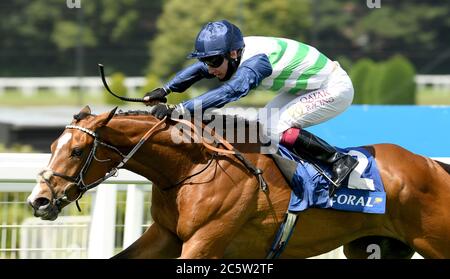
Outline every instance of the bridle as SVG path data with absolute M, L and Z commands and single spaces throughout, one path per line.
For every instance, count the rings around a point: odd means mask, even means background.
M 164 117 L 151 128 L 140 140 L 126 156 L 117 148 L 100 140 L 97 134 L 92 130 L 76 125 L 67 125 L 65 129 L 77 129 L 93 137 L 94 142 L 89 154 L 81 169 L 77 175 L 70 176 L 56 172 L 50 169 L 45 169 L 40 172 L 38 177 L 43 180 L 49 188 L 52 194 L 52 201 L 59 210 L 62 202 L 76 202 L 77 208 L 81 212 L 78 202 L 82 197 L 85 192 L 99 185 L 109 178 L 116 175 L 119 169 L 123 167 L 142 145 L 147 141 L 150 136 L 156 132 L 158 127 L 162 126 L 168 117 Z M 223 145 L 225 149 L 219 148 L 207 143 L 203 137 L 201 139 L 202 144 L 213 153 L 207 165 L 200 171 L 192 175 L 187 176 L 168 188 L 172 188 L 179 185 L 188 179 L 201 173 L 207 169 L 217 154 L 228 155 L 234 155 L 238 160 L 242 162 L 247 169 L 258 179 L 260 188 L 263 192 L 267 192 L 267 184 L 262 175 L 262 170 L 258 169 L 227 141 L 209 129 L 207 129 L 210 135 L 214 138 L 216 142 Z M 87 185 L 84 178 L 88 171 L 93 161 L 104 162 L 110 161 L 111 159 L 100 160 L 95 156 L 98 146 L 103 146 L 112 150 L 121 156 L 121 161 L 107 173 L 102 177 Z M 56 198 L 56 192 L 50 182 L 52 176 L 60 177 L 70 182 L 64 188 L 62 196 Z M 79 194 L 74 200 L 69 200 L 66 190 L 74 183 L 77 187 Z M 197 135 L 197 128 L 192 122 L 182 119 L 171 119 L 174 121 L 186 125 L 195 131 Z
M 98 135 L 94 131 L 77 125 L 68 125 L 64 127 L 67 129 L 77 129 L 93 137 L 94 138 L 94 142 L 89 154 L 81 169 L 77 175 L 70 176 L 47 169 L 42 170 L 38 175 L 46 184 L 49 188 L 52 194 L 52 202 L 59 208 L 62 202 L 75 202 L 79 211 L 82 211 L 78 203 L 85 192 L 99 185 L 109 178 L 116 175 L 119 169 L 122 168 L 135 153 L 156 130 L 160 126 L 164 124 L 165 118 L 153 126 L 141 139 L 126 156 L 117 148 L 99 139 Z M 100 145 L 109 148 L 121 156 L 121 161 L 107 173 L 102 177 L 91 183 L 87 184 L 86 183 L 84 178 L 88 171 L 93 161 L 104 162 L 110 161 L 111 159 L 100 160 L 95 156 L 97 149 Z M 56 198 L 56 193 L 53 186 L 51 185 L 50 180 L 52 176 L 60 177 L 70 182 L 64 188 L 62 196 Z M 69 187 L 74 184 L 77 186 L 79 195 L 74 199 L 70 201 L 66 192 Z

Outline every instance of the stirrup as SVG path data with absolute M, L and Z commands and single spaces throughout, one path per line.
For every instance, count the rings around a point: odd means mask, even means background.
M 335 181 L 330 181 L 329 193 L 329 197 L 332 197 L 337 189 L 338 189 L 342 186 L 342 182 L 348 177 L 350 173 L 354 168 L 352 168 L 349 173 L 345 175 L 343 179 L 338 183 Z M 355 166 L 356 168 L 356 165 Z
M 330 183 L 329 190 L 329 197 L 331 197 L 335 194 L 334 193 L 341 185 L 335 183 L 332 178 L 328 176 L 326 172 L 318 165 L 313 161 L 308 161 L 316 170 L 320 174 Z M 356 168 L 356 165 L 355 166 Z
M 358 160 L 353 158 L 354 157 L 349 157 L 353 159 L 353 164 L 350 166 L 348 166 L 344 164 L 346 168 L 347 167 L 348 168 L 344 174 L 341 174 L 341 176 L 336 178 L 333 182 L 333 185 L 337 187 L 338 188 L 340 187 L 342 183 L 350 174 L 356 167 L 359 163 L 359 161 Z M 351 155 L 346 155 L 349 156 Z
M 329 196 L 332 197 L 337 189 L 341 187 L 342 183 L 345 179 L 347 179 L 350 174 L 356 167 L 359 163 L 360 162 L 356 159 L 355 159 L 349 155 L 346 155 L 351 157 L 354 163 L 349 167 L 345 174 L 341 175 L 340 179 L 339 181 L 339 177 L 337 178 L 331 183 L 329 191 Z

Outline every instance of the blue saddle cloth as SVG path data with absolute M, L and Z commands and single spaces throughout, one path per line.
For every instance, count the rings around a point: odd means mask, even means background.
M 280 155 L 285 158 L 296 161 L 297 165 L 295 172 L 290 182 L 292 190 L 290 199 L 289 212 L 298 212 L 303 211 L 309 208 L 329 208 L 339 210 L 369 213 L 381 214 L 385 213 L 386 195 L 382 181 L 374 158 L 367 150 L 361 147 L 354 147 L 342 149 L 336 148 L 341 152 L 349 154 L 358 159 L 359 163 L 355 169 L 336 191 L 330 199 L 329 192 L 330 183 L 318 171 L 311 163 L 301 160 L 286 148 L 280 145 L 279 150 Z M 326 166 L 319 165 L 331 178 L 331 170 Z

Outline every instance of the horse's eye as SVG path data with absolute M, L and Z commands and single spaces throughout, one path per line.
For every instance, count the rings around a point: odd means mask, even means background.
M 74 148 L 72 151 L 71 156 L 76 157 L 81 157 L 81 156 L 83 152 L 83 150 L 79 148 Z

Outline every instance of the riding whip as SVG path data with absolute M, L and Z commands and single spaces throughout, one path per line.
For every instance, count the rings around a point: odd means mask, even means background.
M 107 91 L 115 97 L 120 99 L 120 100 L 132 102 L 145 102 L 143 98 L 133 98 L 120 96 L 111 91 L 106 81 L 105 75 L 104 72 L 104 68 L 103 64 L 98 64 L 101 77 L 103 84 Z

